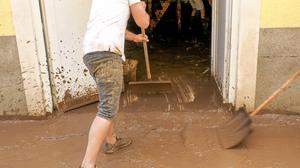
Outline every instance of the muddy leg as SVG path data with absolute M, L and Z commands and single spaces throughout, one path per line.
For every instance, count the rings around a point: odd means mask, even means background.
M 110 129 L 112 122 L 103 118 L 96 116 L 96 117 L 93 122 L 90 129 L 88 139 L 88 143 L 84 159 L 82 163 L 82 166 L 89 167 L 91 167 L 95 165 L 98 153 L 103 142 L 106 137 L 106 136 Z
M 106 142 L 111 144 L 115 144 L 116 142 L 116 135 L 114 131 L 114 123 L 111 123 L 111 124 L 108 131 L 106 139 Z

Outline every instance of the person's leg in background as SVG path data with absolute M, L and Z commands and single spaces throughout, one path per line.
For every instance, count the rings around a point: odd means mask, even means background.
M 200 43 L 198 42 L 203 41 L 203 30 L 202 19 L 206 18 L 205 17 L 205 8 L 202 0 L 190 0 L 191 5 L 193 8 L 193 12 L 191 14 L 191 30 L 193 34 L 194 40 L 193 38 L 193 43 Z
M 206 23 L 203 24 L 205 24 L 205 28 L 204 29 L 206 38 L 209 40 L 211 35 L 212 23 L 212 5 L 211 7 L 212 3 L 211 5 L 212 1 L 210 0 L 203 0 L 203 1 L 205 8 L 205 13 L 206 17 L 205 19 Z
M 192 25 L 191 30 L 191 31 L 193 35 L 193 43 L 198 43 L 202 41 L 203 41 L 203 29 L 201 17 L 201 14 L 199 10 L 195 10 L 195 13 L 193 17 L 192 15 L 191 24 L 192 22 L 191 27 Z
M 191 10 L 191 6 L 189 2 L 187 1 L 182 1 L 181 4 L 181 32 L 183 40 L 187 42 L 190 40 L 191 36 L 190 30 L 190 26 L 191 22 L 190 24 Z

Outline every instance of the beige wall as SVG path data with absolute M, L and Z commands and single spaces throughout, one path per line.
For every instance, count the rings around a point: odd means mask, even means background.
M 261 15 L 261 28 L 289 28 L 300 27 L 300 1 L 298 0 L 261 0 L 262 4 Z
M 12 13 L 11 8 L 10 0 L 0 0 L 0 36 L 14 36 L 15 34 L 13 23 Z

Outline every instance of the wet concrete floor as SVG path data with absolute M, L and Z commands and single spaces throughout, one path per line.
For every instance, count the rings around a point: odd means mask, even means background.
M 221 103 L 216 87 L 210 77 L 209 50 L 204 46 L 179 46 L 157 49 L 154 44 L 150 50 L 153 73 L 156 79 L 168 79 L 177 82 L 178 86 L 186 86 L 181 92 L 169 95 L 133 95 L 133 101 L 129 102 L 125 92 L 122 98 L 120 111 L 116 119 L 118 135 L 133 137 L 135 143 L 129 148 L 110 155 L 100 154 L 97 164 L 104 168 L 296 168 L 300 167 L 300 116 L 269 113 L 259 115 L 254 119 L 253 132 L 242 145 L 235 149 L 227 150 L 221 148 L 216 140 L 215 128 L 228 119 L 229 115 Z M 78 167 L 84 154 L 89 126 L 97 111 L 96 104 L 92 104 L 42 121 L 0 121 L 0 168 L 71 168 Z M 141 51 L 129 53 L 130 57 L 139 59 L 143 57 Z M 138 80 L 143 79 L 144 72 L 141 64 L 138 73 Z

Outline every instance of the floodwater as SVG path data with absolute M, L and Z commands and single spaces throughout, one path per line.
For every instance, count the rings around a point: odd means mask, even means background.
M 171 80 L 174 84 L 175 92 L 170 94 L 139 95 L 135 94 L 130 95 L 130 101 L 128 101 L 128 94 L 124 92 L 120 106 L 120 111 L 116 120 L 118 134 L 134 138 L 133 145 L 112 155 L 100 154 L 97 163 L 101 168 L 296 168 L 300 167 L 299 157 L 300 153 L 300 116 L 272 113 L 265 113 L 255 117 L 252 132 L 245 142 L 235 149 L 229 150 L 222 149 L 218 144 L 215 132 L 215 128 L 227 120 L 230 115 L 222 104 L 215 85 L 210 76 L 210 68 L 209 48 L 204 45 L 176 45 L 165 47 L 153 43 L 150 47 L 150 54 L 154 79 Z M 0 168 L 71 168 L 78 167 L 84 154 L 89 126 L 95 115 L 97 104 L 92 104 L 63 114 L 59 114 L 47 120 L 39 121 L 0 121 Z M 143 54 L 141 47 L 138 51 L 128 48 L 127 57 L 139 59 L 138 80 L 145 80 L 145 73 L 142 62 Z

